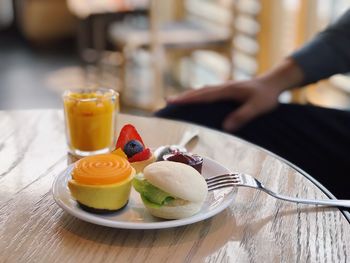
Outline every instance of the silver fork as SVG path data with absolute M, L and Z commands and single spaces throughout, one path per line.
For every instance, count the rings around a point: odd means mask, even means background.
M 350 207 L 350 200 L 318 200 L 306 199 L 291 197 L 286 196 L 278 194 L 268 189 L 259 181 L 253 177 L 247 174 L 239 173 L 233 173 L 231 174 L 227 174 L 215 176 L 206 179 L 209 191 L 216 190 L 222 188 L 240 186 L 254 188 L 263 191 L 268 194 L 276 198 L 287 201 L 306 204 L 321 205 L 340 207 Z

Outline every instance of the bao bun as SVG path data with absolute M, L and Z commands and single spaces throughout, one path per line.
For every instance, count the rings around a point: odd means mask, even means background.
M 145 204 L 150 213 L 155 216 L 167 219 L 178 219 L 188 217 L 193 215 L 199 211 L 205 200 L 208 192 L 207 185 L 202 175 L 192 167 L 183 163 L 168 161 L 159 161 L 161 162 L 156 162 L 149 165 L 144 169 L 144 176 L 151 184 L 168 193 L 176 199 L 165 205 L 159 208 L 150 207 L 146 204 Z

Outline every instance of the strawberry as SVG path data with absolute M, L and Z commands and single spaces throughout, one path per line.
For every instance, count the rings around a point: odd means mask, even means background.
M 130 124 L 126 124 L 128 125 L 124 125 L 120 132 L 116 145 L 116 149 L 119 148 L 123 149 L 126 143 L 127 143 L 131 140 L 138 140 L 144 147 L 144 144 L 141 137 L 134 126 Z
M 151 152 L 149 148 L 144 149 L 142 152 L 137 153 L 130 158 L 128 158 L 128 161 L 131 162 L 142 161 L 146 160 L 151 157 Z
M 120 132 L 116 145 L 116 149 L 120 148 L 121 149 L 125 152 L 124 146 L 125 147 L 129 142 L 134 141 L 138 141 L 142 144 L 143 150 L 133 155 L 129 158 L 128 157 L 129 162 L 133 162 L 147 160 L 152 154 L 149 148 L 146 148 L 143 142 L 141 137 L 134 126 L 130 124 L 126 124 L 128 125 L 124 125 Z

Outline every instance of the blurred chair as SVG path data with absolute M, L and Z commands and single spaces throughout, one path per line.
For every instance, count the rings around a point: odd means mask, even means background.
M 136 101 L 131 101 L 132 96 L 136 96 L 136 94 L 128 94 L 128 90 L 126 78 L 126 67 L 128 59 L 135 50 L 143 48 L 148 50 L 152 53 L 151 60 L 154 80 L 153 101 L 144 107 L 152 109 L 157 108 L 162 102 L 164 92 L 163 85 L 163 79 L 165 68 L 165 57 L 166 53 L 177 50 L 181 51 L 183 55 L 187 55 L 196 50 L 213 50 L 222 54 L 230 61 L 230 72 L 232 72 L 232 50 L 234 1 L 224 1 L 220 4 L 214 1 L 191 0 L 175 1 L 177 9 L 181 5 L 182 11 L 179 19 L 162 23 L 159 20 L 164 10 L 160 10 L 161 5 L 169 1 L 151 0 L 150 4 L 148 21 L 136 23 L 128 21 L 125 23 L 116 23 L 111 26 L 109 32 L 111 40 L 118 50 L 122 50 L 124 60 L 122 68 L 122 79 L 123 87 L 122 98 L 124 103 L 134 106 L 139 106 Z
M 76 22 L 75 18 L 69 11 L 65 0 L 48 0 L 44 1 L 40 0 L 33 0 L 29 1 L 25 0 L 15 0 L 14 3 L 16 12 L 15 12 L 19 27 L 26 39 L 35 44 L 41 44 L 52 43 L 63 38 L 69 37 L 73 35 L 75 30 Z
M 78 20 L 77 33 L 77 41 L 78 53 L 86 72 L 87 82 L 97 83 L 104 86 L 105 77 L 103 73 L 103 66 L 106 61 L 111 61 L 110 57 L 118 57 L 118 55 L 113 52 L 109 52 L 110 50 L 107 39 L 106 31 L 109 25 L 114 22 L 119 22 L 130 16 L 140 16 L 145 15 L 148 13 L 146 9 L 148 0 L 135 0 L 131 1 L 127 0 L 101 0 L 97 1 L 75 0 L 66 0 L 70 11 Z M 113 65 L 118 63 L 116 58 Z
M 4 28 L 8 26 L 13 22 L 14 12 L 13 8 L 13 4 L 11 0 L 1 0 L 0 3 L 0 29 Z

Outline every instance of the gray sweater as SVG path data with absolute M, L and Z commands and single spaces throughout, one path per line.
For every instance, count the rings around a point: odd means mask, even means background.
M 304 74 L 304 85 L 316 82 L 319 80 L 324 79 L 338 73 L 346 73 L 350 72 L 350 8 L 342 17 L 316 36 L 315 38 L 300 49 L 293 53 L 291 56 L 301 68 Z

